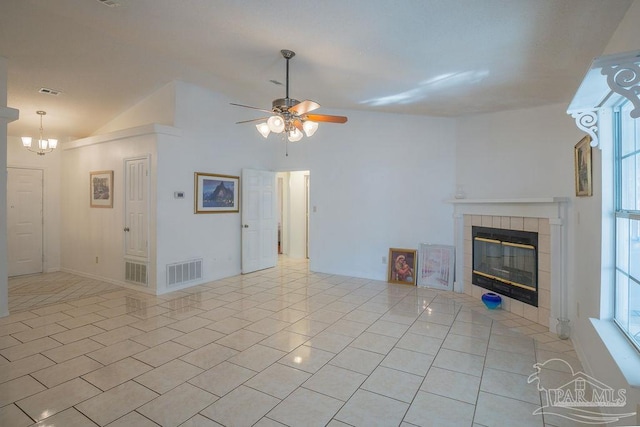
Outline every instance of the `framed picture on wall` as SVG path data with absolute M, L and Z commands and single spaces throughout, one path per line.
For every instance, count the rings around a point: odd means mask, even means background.
M 195 198 L 195 206 L 194 211 L 196 214 L 207 213 L 222 213 L 239 212 L 239 176 L 233 176 L 197 172 L 194 174 L 195 180 Z
M 388 260 L 389 264 L 388 271 L 388 282 L 392 283 L 416 285 L 416 273 L 417 251 L 413 249 L 406 249 L 390 248 Z
M 95 208 L 113 208 L 113 188 L 114 170 L 109 171 L 94 171 L 90 172 L 90 207 Z
M 584 136 L 575 146 L 574 151 L 575 173 L 575 182 L 576 196 L 580 197 L 585 196 L 592 196 L 592 167 L 591 140 L 590 136 Z
M 420 244 L 419 249 L 419 271 L 417 275 L 417 286 L 430 287 L 444 290 L 453 291 L 454 272 L 455 262 L 455 246 L 441 245 Z

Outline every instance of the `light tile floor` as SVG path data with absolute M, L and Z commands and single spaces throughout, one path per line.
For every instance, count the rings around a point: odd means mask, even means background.
M 567 420 L 549 415 L 532 415 L 544 402 L 535 384 L 526 382 L 536 363 L 555 358 L 567 361 L 577 373 L 581 368 L 570 341 L 562 341 L 541 326 L 502 310 L 488 311 L 480 302 L 465 295 L 363 279 L 308 272 L 308 262 L 282 258 L 278 267 L 247 275 L 228 278 L 159 297 L 64 273 L 49 274 L 9 280 L 11 316 L 0 319 L 0 425 L 5 426 L 252 426 L 519 426 L 567 425 Z M 564 384 L 571 380 L 571 369 L 562 362 L 540 374 L 541 380 Z

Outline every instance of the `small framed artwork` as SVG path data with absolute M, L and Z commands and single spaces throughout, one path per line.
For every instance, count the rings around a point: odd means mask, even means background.
M 575 182 L 576 196 L 580 197 L 585 196 L 592 196 L 592 167 L 591 140 L 590 136 L 586 136 L 576 144 L 574 150 L 575 172 Z
M 194 174 L 195 180 L 195 208 L 194 212 L 197 214 L 206 213 L 222 213 L 239 212 L 239 202 L 238 198 L 239 192 L 239 176 L 232 176 L 197 172 Z
M 455 246 L 441 245 L 420 244 L 419 251 L 419 271 L 417 277 L 417 282 L 418 286 L 429 287 L 445 290 L 453 291 L 454 272 L 455 262 Z
M 95 208 L 113 208 L 113 184 L 114 174 L 113 169 L 109 171 L 94 171 L 90 172 L 90 207 Z
M 388 260 L 389 264 L 388 271 L 388 282 L 392 283 L 416 285 L 416 275 L 417 251 L 412 249 L 406 249 L 390 248 Z

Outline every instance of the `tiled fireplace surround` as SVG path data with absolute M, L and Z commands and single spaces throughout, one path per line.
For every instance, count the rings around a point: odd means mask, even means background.
M 479 226 L 513 230 L 538 232 L 538 308 L 505 296 L 502 297 L 502 309 L 506 310 L 547 327 L 554 333 L 557 317 L 567 317 L 567 293 L 566 254 L 567 242 L 566 217 L 567 199 L 555 197 L 532 199 L 462 199 L 449 201 L 454 204 L 456 228 L 456 253 L 464 256 L 457 256 L 456 277 L 463 278 L 462 284 L 456 278 L 455 290 L 472 296 L 479 299 L 488 290 L 472 284 L 472 226 Z

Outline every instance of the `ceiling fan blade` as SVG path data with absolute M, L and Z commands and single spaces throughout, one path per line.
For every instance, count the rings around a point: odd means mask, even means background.
M 246 105 L 234 103 L 230 103 L 230 105 L 238 106 L 241 107 L 248 108 L 273 114 L 273 111 L 260 108 Z
M 260 121 L 265 121 L 269 118 L 267 117 L 262 117 L 264 118 L 259 118 L 255 119 L 240 121 L 236 122 L 236 124 L 240 124 L 253 122 Z
M 320 108 L 319 104 L 313 101 L 309 100 L 305 100 L 289 108 L 289 112 L 299 115 L 305 114 L 318 108 Z
M 346 123 L 348 119 L 344 116 L 327 115 L 315 114 L 307 114 L 305 119 L 312 121 L 319 122 L 342 123 Z
M 293 124 L 298 130 L 302 132 L 303 131 L 303 127 L 302 122 L 301 120 L 296 118 L 296 119 L 293 120 Z

